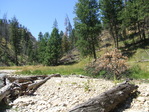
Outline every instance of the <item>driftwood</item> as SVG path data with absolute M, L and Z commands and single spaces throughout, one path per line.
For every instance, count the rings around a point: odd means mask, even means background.
M 5 76 L 5 78 L 9 80 L 10 83 L 14 82 L 23 83 L 23 82 L 32 81 L 33 83 L 34 80 L 43 79 L 49 76 L 45 75 L 40 75 L 38 76 Z
M 119 104 L 126 100 L 126 98 L 128 98 L 131 93 L 137 90 L 138 86 L 136 86 L 132 84 L 131 84 L 126 81 L 126 82 L 119 85 L 109 90 L 98 96 L 91 99 L 84 103 L 78 105 L 68 112 L 108 112 L 112 110 Z
M 8 95 L 10 94 L 10 91 L 11 89 L 14 85 L 11 83 L 5 86 L 0 89 L 0 101 Z
M 12 99 L 24 94 L 26 95 L 31 94 L 39 87 L 52 77 L 60 77 L 60 74 L 56 74 L 52 75 L 48 76 L 49 75 L 43 76 L 29 76 L 25 77 L 21 76 L 22 77 L 16 76 L 5 76 L 4 79 L 6 80 L 3 80 L 8 82 L 6 83 L 5 81 L 4 84 L 7 84 L 5 86 L 0 89 L 0 103 L 3 99 L 7 99 L 9 97 L 7 96 L 12 97 L 9 99 Z
M 52 77 L 60 77 L 60 74 L 55 74 L 50 76 L 49 76 L 45 78 L 45 79 L 38 82 L 34 82 L 36 83 L 29 84 L 27 90 L 28 88 L 28 91 L 32 90 L 33 93 L 37 88 L 43 84 Z

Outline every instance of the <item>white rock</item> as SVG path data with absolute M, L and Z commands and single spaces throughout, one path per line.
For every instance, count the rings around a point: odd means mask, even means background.
M 146 101 L 145 97 L 138 97 L 137 100 L 141 102 L 145 102 Z
M 144 96 L 147 97 L 149 96 L 149 93 L 145 93 Z

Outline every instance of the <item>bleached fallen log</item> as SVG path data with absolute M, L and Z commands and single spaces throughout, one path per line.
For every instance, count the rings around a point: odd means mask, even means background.
M 47 75 L 38 75 L 34 76 L 5 76 L 6 79 L 9 80 L 10 83 L 15 82 L 22 83 L 30 81 L 33 81 L 39 79 L 43 79 L 49 76 Z
M 10 80 L 10 83 L 6 83 L 8 84 L 6 85 L 0 89 L 0 103 L 3 99 L 7 99 L 7 96 L 10 96 L 11 98 L 15 98 L 21 95 L 27 94 L 25 95 L 31 94 L 39 87 L 52 77 L 59 77 L 62 75 L 58 74 L 53 74 L 55 75 L 45 76 L 38 76 L 22 77 L 14 77 L 8 76 L 10 77 L 4 77 L 9 79 L 7 80 Z M 35 81 L 39 79 L 40 77 L 40 81 Z
M 28 85 L 28 88 L 27 86 L 28 91 L 32 90 L 33 93 L 37 88 L 43 84 L 48 80 L 53 77 L 61 77 L 61 75 L 59 74 L 55 74 L 50 76 L 49 76 L 42 80 Z
M 127 82 L 120 84 L 117 86 L 109 90 L 98 96 L 91 99 L 86 102 L 83 103 L 76 106 L 68 112 L 108 112 L 112 110 L 119 104 L 126 100 L 129 96 L 131 94 L 135 91 L 137 90 L 138 86 L 137 86 L 133 84 L 131 84 Z
M 0 103 L 4 97 L 5 98 L 8 94 L 9 95 L 11 91 L 11 90 L 14 86 L 15 85 L 11 83 L 5 86 L 0 89 Z

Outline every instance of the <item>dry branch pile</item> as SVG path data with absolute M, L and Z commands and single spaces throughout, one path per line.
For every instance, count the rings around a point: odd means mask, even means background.
M 25 76 L 27 77 L 19 76 L 21 77 L 17 76 L 5 76 L 3 77 L 4 83 L 5 86 L 0 89 L 0 103 L 2 100 L 5 101 L 6 104 L 9 99 L 13 99 L 21 95 L 29 95 L 34 93 L 36 89 L 44 83 L 49 79 L 52 77 L 60 77 L 60 74 L 55 74 L 53 75 L 47 76 L 49 75 L 43 76 Z
M 121 51 L 117 49 L 114 49 L 114 50 L 107 52 L 102 56 L 99 58 L 94 62 L 89 64 L 86 68 L 87 72 L 92 74 L 93 75 L 100 75 L 98 74 L 102 71 L 105 71 L 104 77 L 107 77 L 108 78 L 110 74 L 115 76 L 116 79 L 120 79 L 122 74 L 124 74 L 128 69 L 128 65 L 126 64 L 127 60 L 127 57 L 122 55 Z

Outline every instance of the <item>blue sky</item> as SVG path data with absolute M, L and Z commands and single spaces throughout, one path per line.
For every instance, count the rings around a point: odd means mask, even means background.
M 47 32 L 51 33 L 53 25 L 54 20 L 57 19 L 59 31 L 65 31 L 65 27 L 64 24 L 66 15 L 68 15 L 69 18 L 72 25 L 73 25 L 73 19 L 75 16 L 74 12 L 73 14 L 75 4 L 76 4 L 78 0 L 0 0 L 0 18 L 3 18 L 3 16 L 6 12 L 7 16 L 7 19 L 10 19 L 15 16 L 18 19 L 19 23 L 23 25 L 28 28 L 31 33 L 37 38 L 40 31 L 44 34 L 46 32 Z

